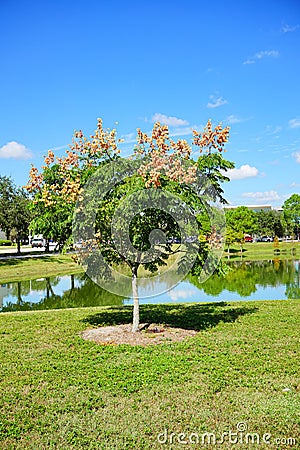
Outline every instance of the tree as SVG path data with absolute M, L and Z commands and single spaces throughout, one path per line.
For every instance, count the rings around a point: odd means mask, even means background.
M 234 231 L 243 233 L 243 234 L 247 233 L 251 234 L 257 230 L 257 219 L 255 213 L 251 210 L 245 206 L 240 206 L 234 209 L 230 209 L 226 211 L 226 221 L 227 225 L 231 227 Z
M 15 195 L 15 187 L 13 182 L 11 178 L 6 176 L 0 176 L 0 228 L 4 231 L 6 235 L 6 239 L 10 240 L 10 233 L 14 226 L 13 219 L 14 219 L 11 206 Z
M 281 237 L 284 235 L 285 227 L 284 215 L 280 212 L 272 210 L 270 211 L 265 211 L 261 210 L 256 212 L 257 221 L 258 225 L 258 229 L 261 235 L 265 235 Z
M 245 234 L 247 233 L 252 234 L 257 228 L 257 221 L 256 216 L 254 212 L 248 208 L 244 206 L 237 207 L 239 208 L 226 211 L 227 236 L 232 240 L 233 239 L 240 244 L 241 257 L 243 250 L 243 245 L 245 241 Z
M 32 215 L 29 208 L 30 202 L 28 194 L 23 188 L 17 188 L 13 200 L 11 207 L 12 207 L 13 221 L 14 229 L 16 232 L 17 252 L 20 253 L 21 249 L 21 242 L 28 237 L 29 226 L 32 219 Z
M 214 128 L 209 120 L 202 134 L 193 130 L 193 144 L 201 152 L 196 161 L 191 158 L 192 146 L 184 140 L 173 141 L 169 135 L 168 126 L 155 123 L 151 135 L 138 131 L 134 154 L 130 160 L 121 158 L 115 129 L 104 131 L 100 118 L 95 134 L 88 138 L 80 131 L 75 133 L 71 147 L 65 158 L 55 158 L 52 152 L 48 154 L 41 174 L 33 166 L 27 188 L 33 195 L 33 209 L 41 213 L 32 225 L 41 231 L 45 220 L 49 220 L 49 230 L 62 243 L 72 236 L 71 224 L 74 211 L 73 230 L 74 239 L 83 242 L 79 258 L 87 268 L 87 273 L 102 286 L 106 279 L 108 291 L 115 275 L 115 267 L 122 268 L 117 281 L 122 285 L 126 268 L 129 270 L 134 301 L 133 331 L 139 331 L 138 270 L 142 268 L 151 274 L 164 269 L 170 256 L 180 251 L 171 244 L 173 238 L 181 235 L 182 240 L 180 250 L 183 254 L 177 271 L 185 271 L 194 256 L 192 268 L 194 274 L 200 275 L 201 269 L 210 270 L 215 262 L 214 255 L 211 249 L 218 246 L 218 229 L 222 221 L 218 219 L 216 229 L 208 233 L 206 241 L 199 240 L 197 235 L 201 233 L 201 218 L 204 213 L 217 216 L 207 200 L 226 202 L 222 195 L 221 182 L 229 180 L 222 172 L 234 164 L 220 157 L 229 136 L 229 128 L 219 125 Z M 191 218 L 198 224 L 196 236 L 190 234 L 194 228 Z M 62 231 L 59 223 L 61 217 L 66 225 Z M 138 210 L 138 205 L 144 205 L 143 211 Z
M 295 235 L 299 240 L 300 226 L 300 195 L 298 194 L 293 194 L 284 202 L 283 206 L 284 216 L 286 221 L 288 225 L 292 226 Z
M 14 232 L 18 248 L 17 249 L 18 253 L 20 253 L 21 240 L 27 238 L 28 234 L 28 228 L 32 217 L 29 210 L 29 200 L 27 192 L 22 188 L 16 186 L 10 177 L 0 177 L 0 226 L 5 232 L 8 240 Z
M 230 245 L 231 245 L 237 242 L 240 242 L 241 238 L 241 233 L 232 229 L 230 226 L 227 226 L 226 229 L 226 238 L 225 243 L 227 246 L 227 250 L 228 260 L 230 257 Z M 244 237 L 243 234 L 242 236 Z

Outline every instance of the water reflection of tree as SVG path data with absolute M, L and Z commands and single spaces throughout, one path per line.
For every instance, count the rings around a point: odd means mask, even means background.
M 42 280 L 36 280 L 14 283 L 11 293 L 17 298 L 17 303 L 10 302 L 2 308 L 2 311 L 35 310 L 71 308 L 93 306 L 122 305 L 124 298 L 108 292 L 98 286 L 85 275 L 70 275 L 70 289 L 65 291 L 60 295 L 55 294 L 53 287 L 59 283 L 61 277 L 56 277 L 46 278 Z M 46 294 L 38 303 L 21 300 L 23 295 L 23 297 L 34 291 L 40 291 L 42 289 Z M 75 288 L 75 280 L 78 282 L 79 286 Z
M 285 293 L 288 299 L 300 299 L 300 261 L 295 261 L 294 264 L 295 271 L 295 275 L 293 281 L 286 284 L 286 291 Z
M 200 284 L 197 277 L 189 276 L 189 281 L 201 290 L 210 295 L 217 296 L 224 290 L 237 293 L 242 297 L 247 297 L 256 292 L 258 285 L 264 287 L 285 284 L 293 289 L 293 295 L 296 295 L 295 286 L 295 265 L 293 261 L 283 260 L 273 260 L 271 261 L 259 261 L 237 262 L 230 264 L 232 270 L 224 277 L 214 275 L 207 280 L 204 284 Z M 298 267 L 298 289 L 299 287 L 299 265 Z M 300 292 L 297 297 L 300 298 Z M 287 293 L 288 298 L 291 298 Z
M 46 291 L 48 285 L 48 288 L 50 284 L 50 289 L 53 293 L 53 287 L 55 287 L 60 281 L 60 277 L 48 277 L 46 278 L 39 279 L 33 280 L 29 280 L 21 281 L 14 283 L 11 284 L 11 288 L 10 291 L 12 295 L 17 296 L 18 296 L 19 291 L 21 296 L 25 296 L 29 294 L 30 292 L 35 291 Z
M 10 292 L 17 301 L 8 303 L 3 307 L 1 311 L 35 310 L 98 306 L 123 305 L 123 300 L 131 294 L 124 291 L 124 297 L 117 296 L 99 287 L 85 275 L 69 275 L 69 289 L 57 296 L 55 287 L 61 281 L 61 277 L 54 277 L 14 283 L 10 284 Z M 214 275 L 201 285 L 196 276 L 188 276 L 188 280 L 200 290 L 210 295 L 217 296 L 224 290 L 237 293 L 242 297 L 248 297 L 256 291 L 258 286 L 271 286 L 286 285 L 285 295 L 289 298 L 300 298 L 300 261 L 279 260 L 279 258 L 271 261 L 233 262 L 231 266 L 232 270 L 224 277 Z M 32 291 L 44 291 L 43 297 L 38 303 L 22 300 Z M 160 287 L 167 289 L 171 278 Z M 147 285 L 141 287 L 145 295 L 147 295 Z M 146 281 L 151 284 L 151 278 Z
M 82 282 L 81 286 L 65 291 L 59 300 L 60 308 L 84 307 L 91 306 L 101 306 L 118 305 L 122 305 L 125 298 L 109 292 L 105 290 L 93 282 L 90 278 L 85 275 L 80 277 Z

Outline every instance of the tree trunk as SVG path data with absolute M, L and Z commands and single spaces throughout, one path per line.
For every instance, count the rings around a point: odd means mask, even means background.
M 50 277 L 47 277 L 46 280 L 47 296 L 48 299 L 50 296 L 50 292 L 52 297 L 53 296 L 55 295 L 53 290 L 51 286 L 51 284 Z
M 137 268 L 133 266 L 132 271 L 132 284 L 133 304 L 133 317 L 132 332 L 138 332 L 139 330 L 139 300 L 138 295 L 137 274 Z
M 17 236 L 17 254 L 21 254 L 21 238 L 20 240 L 19 236 Z
M 17 293 L 18 299 L 17 303 L 20 304 L 22 303 L 21 286 L 21 282 L 17 282 Z
M 71 275 L 71 290 L 74 290 L 75 286 L 74 275 L 75 274 Z
M 46 239 L 45 244 L 45 253 L 48 253 L 49 251 L 49 239 Z

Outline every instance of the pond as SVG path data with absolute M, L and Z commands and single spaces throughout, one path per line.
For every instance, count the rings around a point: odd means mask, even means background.
M 172 289 L 154 297 L 148 296 L 151 283 L 147 286 L 140 289 L 141 303 L 201 302 L 249 300 L 274 300 L 294 298 L 300 298 L 300 260 L 278 260 L 268 261 L 237 262 L 231 263 L 232 270 L 224 277 L 213 275 L 203 284 L 199 283 L 197 277 L 189 276 Z M 25 281 L 15 282 L 0 285 L 0 311 L 36 310 L 111 305 L 132 305 L 132 299 L 128 296 L 121 297 L 106 291 L 93 283 L 86 275 L 66 275 Z

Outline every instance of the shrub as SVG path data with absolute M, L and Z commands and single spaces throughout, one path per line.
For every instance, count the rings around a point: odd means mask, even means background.
M 12 244 L 11 240 L 5 240 L 1 239 L 3 240 L 0 239 L 0 246 L 11 246 Z

